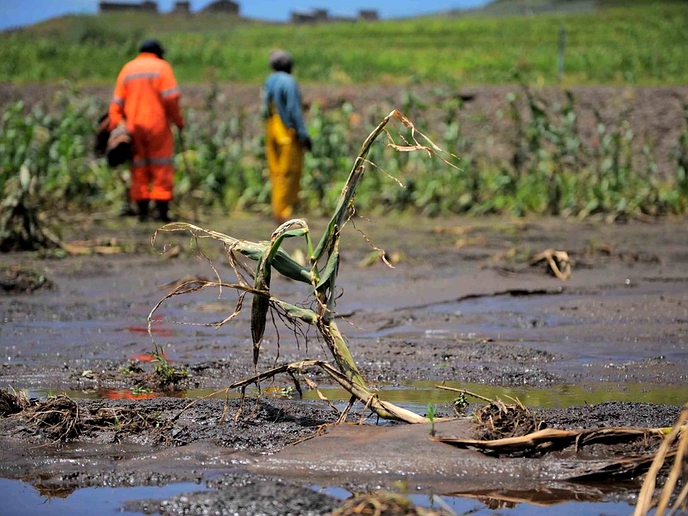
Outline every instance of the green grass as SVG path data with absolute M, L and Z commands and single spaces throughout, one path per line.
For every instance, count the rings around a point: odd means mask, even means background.
M 19 31 L 0 34 L 0 82 L 56 82 L 67 78 L 78 83 L 112 83 L 121 65 L 135 55 L 142 38 L 155 37 L 162 39 L 180 82 L 202 82 L 208 79 L 260 83 L 267 73 L 266 58 L 271 49 L 284 46 L 294 54 L 300 81 L 314 83 L 407 83 L 412 80 L 467 84 L 512 84 L 514 70 L 531 83 L 554 84 L 559 80 L 557 60 L 560 26 L 567 29 L 565 84 L 683 84 L 688 82 L 688 71 L 683 56 L 688 43 L 688 10 L 683 2 L 666 0 L 656 2 L 644 1 L 598 9 L 594 12 L 562 12 L 532 16 L 488 16 L 488 10 L 483 15 L 430 17 L 369 23 L 340 23 L 311 26 L 276 25 L 243 20 L 229 16 L 179 18 L 169 15 L 116 14 L 62 17 Z

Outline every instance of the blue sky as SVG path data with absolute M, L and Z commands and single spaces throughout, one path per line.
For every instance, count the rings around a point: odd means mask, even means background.
M 485 5 L 490 0 L 371 0 L 367 1 L 345 0 L 328 1 L 324 0 L 237 0 L 240 5 L 240 11 L 243 16 L 278 21 L 286 21 L 291 10 L 304 11 L 314 7 L 328 8 L 332 15 L 353 15 L 360 9 L 377 9 L 381 17 L 385 18 L 409 16 L 440 11 L 455 8 L 470 8 Z M 96 13 L 99 0 L 0 0 L 0 30 L 30 24 L 59 15 L 81 13 Z M 157 0 L 159 10 L 163 12 L 170 10 L 174 4 L 174 0 Z M 191 0 L 192 11 L 200 10 L 212 0 Z

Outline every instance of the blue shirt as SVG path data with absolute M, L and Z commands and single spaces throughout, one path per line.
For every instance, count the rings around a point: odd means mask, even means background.
M 302 140 L 308 137 L 308 132 L 303 119 L 301 95 L 295 79 L 292 75 L 285 72 L 279 71 L 269 75 L 265 82 L 263 94 L 263 111 L 265 115 L 269 114 L 269 106 L 271 101 L 274 104 L 283 123 L 287 127 L 295 130 L 299 139 Z

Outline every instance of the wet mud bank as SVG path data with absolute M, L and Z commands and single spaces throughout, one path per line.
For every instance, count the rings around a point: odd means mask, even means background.
M 130 510 L 166 514 L 329 514 L 346 493 L 381 487 L 397 490 L 400 481 L 412 492 L 462 496 L 507 492 L 527 503 L 533 483 L 566 499 L 633 502 L 639 488 L 637 477 L 584 489 L 561 471 L 631 452 L 634 447 L 539 458 L 496 458 L 429 440 L 426 425 L 380 424 L 360 406 L 355 407 L 346 425 L 332 426 L 338 414 L 303 384 L 306 401 L 301 401 L 290 377 L 264 384 L 259 404 L 254 389 L 242 406 L 237 393 L 223 391 L 229 384 L 254 375 L 247 310 L 219 330 L 208 324 L 223 320 L 233 309 L 237 296 L 228 290 L 172 297 L 155 313 L 149 336 L 147 317 L 153 307 L 179 279 L 213 277 L 208 261 L 189 251 L 187 238 L 170 238 L 166 254 L 155 253 L 148 244 L 155 227 L 128 220 L 99 220 L 65 230 L 66 240 L 116 239 L 123 252 L 106 255 L 93 253 L 61 257 L 29 253 L 0 255 L 0 265 L 7 269 L 21 266 L 52 287 L 0 291 L 0 310 L 4 314 L 0 334 L 0 388 L 24 393 L 38 404 L 66 392 L 82 421 L 66 435 L 19 412 L 0 418 L 1 478 L 22 479 L 47 490 L 98 486 L 165 485 L 183 481 L 209 487 L 164 500 L 133 501 Z M 461 387 L 494 399 L 517 396 L 550 428 L 578 429 L 608 426 L 669 427 L 688 398 L 688 239 L 684 238 L 685 221 L 659 220 L 610 225 L 595 221 L 468 219 L 424 221 L 400 218 L 357 222 L 357 228 L 394 258 L 394 270 L 371 258 L 371 248 L 355 229 L 346 227 L 340 273 L 339 324 L 361 373 L 387 398 L 422 413 L 434 404 L 439 416 L 453 414 L 454 392 L 438 398 L 436 383 Z M 257 371 L 296 360 L 329 358 L 314 333 L 297 334 L 269 324 Z M 250 240 L 267 239 L 274 228 L 267 220 L 240 217 L 212 222 L 212 229 Z M 531 264 L 532 257 L 548 248 L 568 252 L 573 274 L 563 282 L 544 263 Z M 330 378 L 315 369 L 305 373 L 340 411 L 349 397 L 337 391 Z M 274 277 L 272 292 L 295 303 L 307 302 L 307 294 L 295 283 Z M 478 401 L 474 399 L 460 420 L 436 425 L 439 435 L 472 435 L 468 417 Z M 160 363 L 150 358 L 158 350 L 173 370 L 186 372 L 173 382 L 160 382 Z M 203 250 L 221 276 L 231 276 L 222 251 L 209 247 Z M 326 221 L 308 221 L 318 236 Z

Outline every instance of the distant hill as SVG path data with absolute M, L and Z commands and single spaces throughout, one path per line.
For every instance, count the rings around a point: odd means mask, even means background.
M 486 16 L 493 17 L 516 16 L 531 16 L 553 14 L 563 15 L 568 14 L 585 13 L 590 14 L 606 9 L 624 7 L 636 7 L 640 5 L 663 4 L 667 2 L 653 0 L 494 0 L 483 7 L 472 9 L 453 9 L 445 13 L 454 16 Z M 674 0 L 673 3 L 686 5 L 686 0 Z
M 593 13 L 599 5 L 599 0 L 496 0 L 483 7 L 474 9 L 460 10 L 451 10 L 448 14 L 455 16 L 477 15 L 484 16 L 529 16 L 547 14 Z

